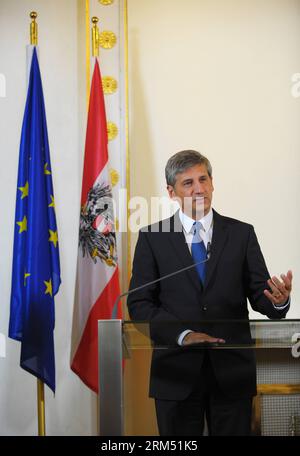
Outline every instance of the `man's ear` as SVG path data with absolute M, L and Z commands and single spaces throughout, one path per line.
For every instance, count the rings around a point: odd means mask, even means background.
M 175 195 L 174 187 L 170 185 L 167 185 L 167 190 L 170 198 L 172 199 L 176 196 Z

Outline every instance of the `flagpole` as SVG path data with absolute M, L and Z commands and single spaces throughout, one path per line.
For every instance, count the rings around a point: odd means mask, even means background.
M 39 379 L 37 379 L 37 398 L 38 418 L 38 435 L 40 436 L 44 436 L 46 435 L 45 426 L 45 408 L 44 387 L 44 383 Z
M 127 275 L 128 284 L 129 283 L 131 272 L 131 234 L 129 228 L 129 211 L 130 189 L 130 163 L 129 140 L 129 96 L 128 65 L 128 4 L 127 0 L 124 0 L 123 9 L 124 33 L 124 54 L 125 76 L 125 137 L 126 159 L 126 177 L 127 199 L 127 205 L 126 209 L 127 213 Z
M 90 68 L 91 64 L 90 51 L 90 4 L 89 6 L 90 0 L 86 0 L 85 7 L 85 23 L 86 45 L 86 107 L 87 113 L 89 108 L 90 88 Z
M 91 20 L 92 24 L 92 56 L 96 59 L 99 55 L 99 30 L 98 25 L 97 25 L 99 20 L 98 17 L 93 16 Z M 99 429 L 99 412 L 100 408 L 99 407 L 99 399 L 100 395 L 98 395 L 97 404 L 97 429 Z
M 46 436 L 45 429 L 45 410 L 44 387 L 44 383 L 39 379 L 37 379 L 37 400 L 38 422 L 38 436 Z M 30 17 L 32 20 L 30 24 L 30 44 L 33 46 L 37 46 L 38 42 L 38 24 L 36 23 L 37 13 L 33 11 L 30 13 Z
M 33 12 L 30 13 L 30 17 L 32 20 L 31 24 L 30 25 L 30 44 L 36 46 L 38 43 L 38 26 L 36 22 L 37 14 L 37 13 L 33 11 Z
M 91 20 L 93 25 L 92 28 L 92 56 L 94 57 L 98 57 L 99 55 L 99 29 L 97 24 L 99 20 L 98 17 L 93 16 Z

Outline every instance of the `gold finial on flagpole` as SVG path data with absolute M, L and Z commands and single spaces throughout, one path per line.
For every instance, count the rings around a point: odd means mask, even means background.
M 98 57 L 99 55 L 99 29 L 97 24 L 99 20 L 98 17 L 93 16 L 92 19 L 93 26 L 92 27 L 92 53 L 93 57 Z
M 31 24 L 30 25 L 30 44 L 36 46 L 38 43 L 38 24 L 36 23 L 37 13 L 33 11 L 33 12 L 30 13 L 30 17 L 32 20 Z

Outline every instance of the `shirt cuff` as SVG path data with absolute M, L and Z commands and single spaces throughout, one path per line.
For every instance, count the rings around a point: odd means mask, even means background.
M 177 342 L 179 346 L 182 346 L 183 344 L 183 340 L 186 335 L 194 331 L 187 329 L 189 330 L 186 330 L 181 333 L 180 334 L 177 339 Z
M 287 303 L 280 306 L 273 304 L 274 308 L 277 310 L 283 310 L 290 305 L 290 298 L 289 296 Z

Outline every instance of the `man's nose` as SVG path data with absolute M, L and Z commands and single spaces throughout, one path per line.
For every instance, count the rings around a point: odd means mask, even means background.
M 202 183 L 198 182 L 197 182 L 195 183 L 194 184 L 194 193 L 197 194 L 202 195 L 204 192 L 204 187 Z

